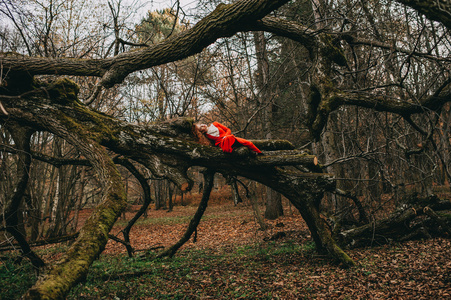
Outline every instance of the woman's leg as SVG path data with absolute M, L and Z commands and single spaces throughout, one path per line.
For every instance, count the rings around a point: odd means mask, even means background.
M 235 148 L 241 145 L 245 146 L 251 150 L 257 153 L 262 153 L 253 143 L 245 139 L 241 138 L 236 138 L 236 140 L 233 146 Z

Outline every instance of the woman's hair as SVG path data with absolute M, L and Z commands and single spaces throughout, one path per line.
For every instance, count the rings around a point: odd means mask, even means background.
M 197 141 L 199 143 L 203 145 L 211 146 L 215 146 L 214 145 L 213 141 L 207 138 L 204 133 L 200 132 L 199 128 L 198 127 L 199 124 L 194 124 L 192 128 L 192 130 L 193 134 Z

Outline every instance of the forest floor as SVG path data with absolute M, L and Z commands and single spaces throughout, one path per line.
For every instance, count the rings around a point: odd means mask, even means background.
M 298 212 L 289 206 L 285 207 L 285 215 L 274 221 L 265 221 L 271 226 L 265 231 L 260 230 L 251 207 L 246 205 L 216 204 L 209 206 L 198 228 L 197 240 L 194 244 L 192 239 L 180 249 L 173 258 L 155 259 L 162 247 L 168 248 L 181 237 L 196 209 L 194 205 L 176 206 L 171 213 L 164 210 L 150 210 L 146 218 L 141 218 L 131 231 L 131 242 L 137 251 L 133 258 L 128 258 L 124 246 L 111 240 L 99 259 L 93 265 L 85 282 L 76 286 L 71 292 L 67 299 L 311 299 L 451 299 L 451 239 L 438 239 L 413 241 L 388 245 L 375 245 L 371 248 L 355 249 L 346 252 L 358 263 L 357 267 L 345 269 L 316 253 L 308 230 Z M 58 249 L 48 248 L 39 251 L 47 261 L 58 259 L 62 246 Z M 139 207 L 132 207 L 125 220 L 119 220 L 112 232 L 122 238 L 120 231 Z M 1 286 L 15 286 L 5 280 L 9 274 L 0 277 Z M 0 299 L 15 299 L 11 296 L 0 294 Z
M 72 293 L 74 299 L 84 297 L 88 299 L 105 297 L 111 299 L 238 299 L 432 299 L 451 299 L 451 242 L 448 238 L 383 245 L 348 251 L 349 255 L 359 264 L 356 268 L 344 269 L 316 253 L 308 230 L 299 213 L 290 207 L 285 207 L 285 215 L 274 221 L 266 221 L 270 228 L 265 231 L 260 230 L 252 208 L 245 205 L 215 204 L 209 206 L 198 228 L 197 241 L 190 240 L 172 259 L 151 260 L 160 249 L 154 252 L 138 251 L 144 249 L 172 246 L 183 234 L 196 209 L 195 206 L 176 206 L 171 213 L 164 210 L 150 210 L 146 219 L 141 219 L 131 232 L 131 244 L 138 250 L 136 258 L 126 258 L 125 246 L 110 240 L 101 259 L 90 275 L 92 283 L 80 287 Z M 120 237 L 120 230 L 127 222 L 120 220 L 113 231 Z M 137 207 L 126 215 L 126 220 L 130 219 Z

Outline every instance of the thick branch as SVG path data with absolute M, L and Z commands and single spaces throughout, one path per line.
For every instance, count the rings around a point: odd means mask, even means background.
M 180 34 L 166 40 L 161 43 L 143 50 L 131 52 L 119 55 L 114 58 L 114 62 L 111 69 L 106 73 L 102 81 L 104 86 L 109 86 L 122 81 L 125 76 L 132 72 L 143 69 L 181 59 L 200 52 L 219 38 L 231 36 L 242 29 L 248 23 L 258 20 L 287 2 L 287 0 L 270 1 L 268 0 L 242 0 L 228 5 L 220 4 L 214 11 L 199 22 L 192 28 Z
M 305 46 L 311 52 L 317 45 L 317 32 L 302 25 L 296 22 L 290 21 L 280 18 L 266 16 L 260 20 L 256 22 L 248 25 L 250 30 L 261 31 L 265 31 L 273 33 L 277 35 L 289 38 L 298 42 Z
M 328 94 L 322 95 L 319 90 L 315 90 L 312 94 L 312 99 L 316 99 L 316 101 L 311 101 L 310 107 L 315 108 L 310 110 L 308 125 L 314 137 L 318 138 L 326 124 L 330 113 L 336 110 L 341 106 L 347 105 L 367 108 L 382 112 L 388 112 L 397 114 L 405 118 L 409 118 L 412 114 L 420 114 L 426 111 L 438 111 L 447 103 L 451 101 L 451 82 L 447 81 L 432 95 L 424 98 L 417 103 L 413 102 L 401 101 L 384 96 L 363 94 L 351 93 L 343 91 L 328 91 Z
M 295 165 L 301 165 L 305 166 L 309 168 L 315 168 L 318 164 L 318 158 L 314 155 L 310 155 L 302 151 L 290 150 L 292 151 L 277 151 L 265 152 L 265 156 L 258 156 L 255 162 L 255 165 L 262 166 L 272 166 Z M 252 161 L 248 162 L 252 165 L 253 163 Z
M 221 37 L 228 37 L 245 28 L 247 24 L 258 20 L 287 2 L 288 0 L 243 0 L 227 5 L 221 4 L 211 13 L 196 24 L 193 28 L 167 39 L 160 43 L 140 50 L 123 53 L 113 58 L 101 60 L 57 59 L 47 59 L 3 54 L 0 58 L 1 63 L 6 70 L 21 71 L 32 75 L 45 74 L 91 76 L 103 77 L 101 85 L 108 87 L 121 82 L 130 73 L 155 66 L 182 59 L 200 52 Z
M 369 108 L 383 112 L 390 112 L 405 116 L 414 114 L 423 113 L 428 110 L 435 111 L 439 110 L 445 104 L 451 101 L 451 84 L 449 81 L 440 93 L 425 98 L 420 103 L 406 102 L 402 102 L 395 99 L 390 99 L 383 96 L 378 96 L 354 94 L 342 92 L 339 92 L 333 95 L 328 101 L 334 107 L 341 105 L 351 105 Z
M 295 146 L 290 142 L 286 140 L 251 140 L 251 142 L 255 145 L 261 150 L 271 151 L 282 150 L 294 150 Z
M 16 54 L 4 53 L 0 53 L 0 59 L 5 74 L 9 71 L 20 72 L 26 73 L 30 75 L 39 75 L 43 74 L 50 75 L 67 75 L 90 76 L 94 76 L 101 77 L 110 66 L 112 62 L 111 59 L 78 59 L 58 58 L 32 57 Z

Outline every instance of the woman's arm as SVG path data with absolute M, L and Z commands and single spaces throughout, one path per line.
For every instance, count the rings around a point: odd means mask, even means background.
M 231 130 L 227 127 L 217 122 L 213 122 L 213 125 L 217 127 L 222 129 L 225 133 L 225 135 L 231 135 Z

